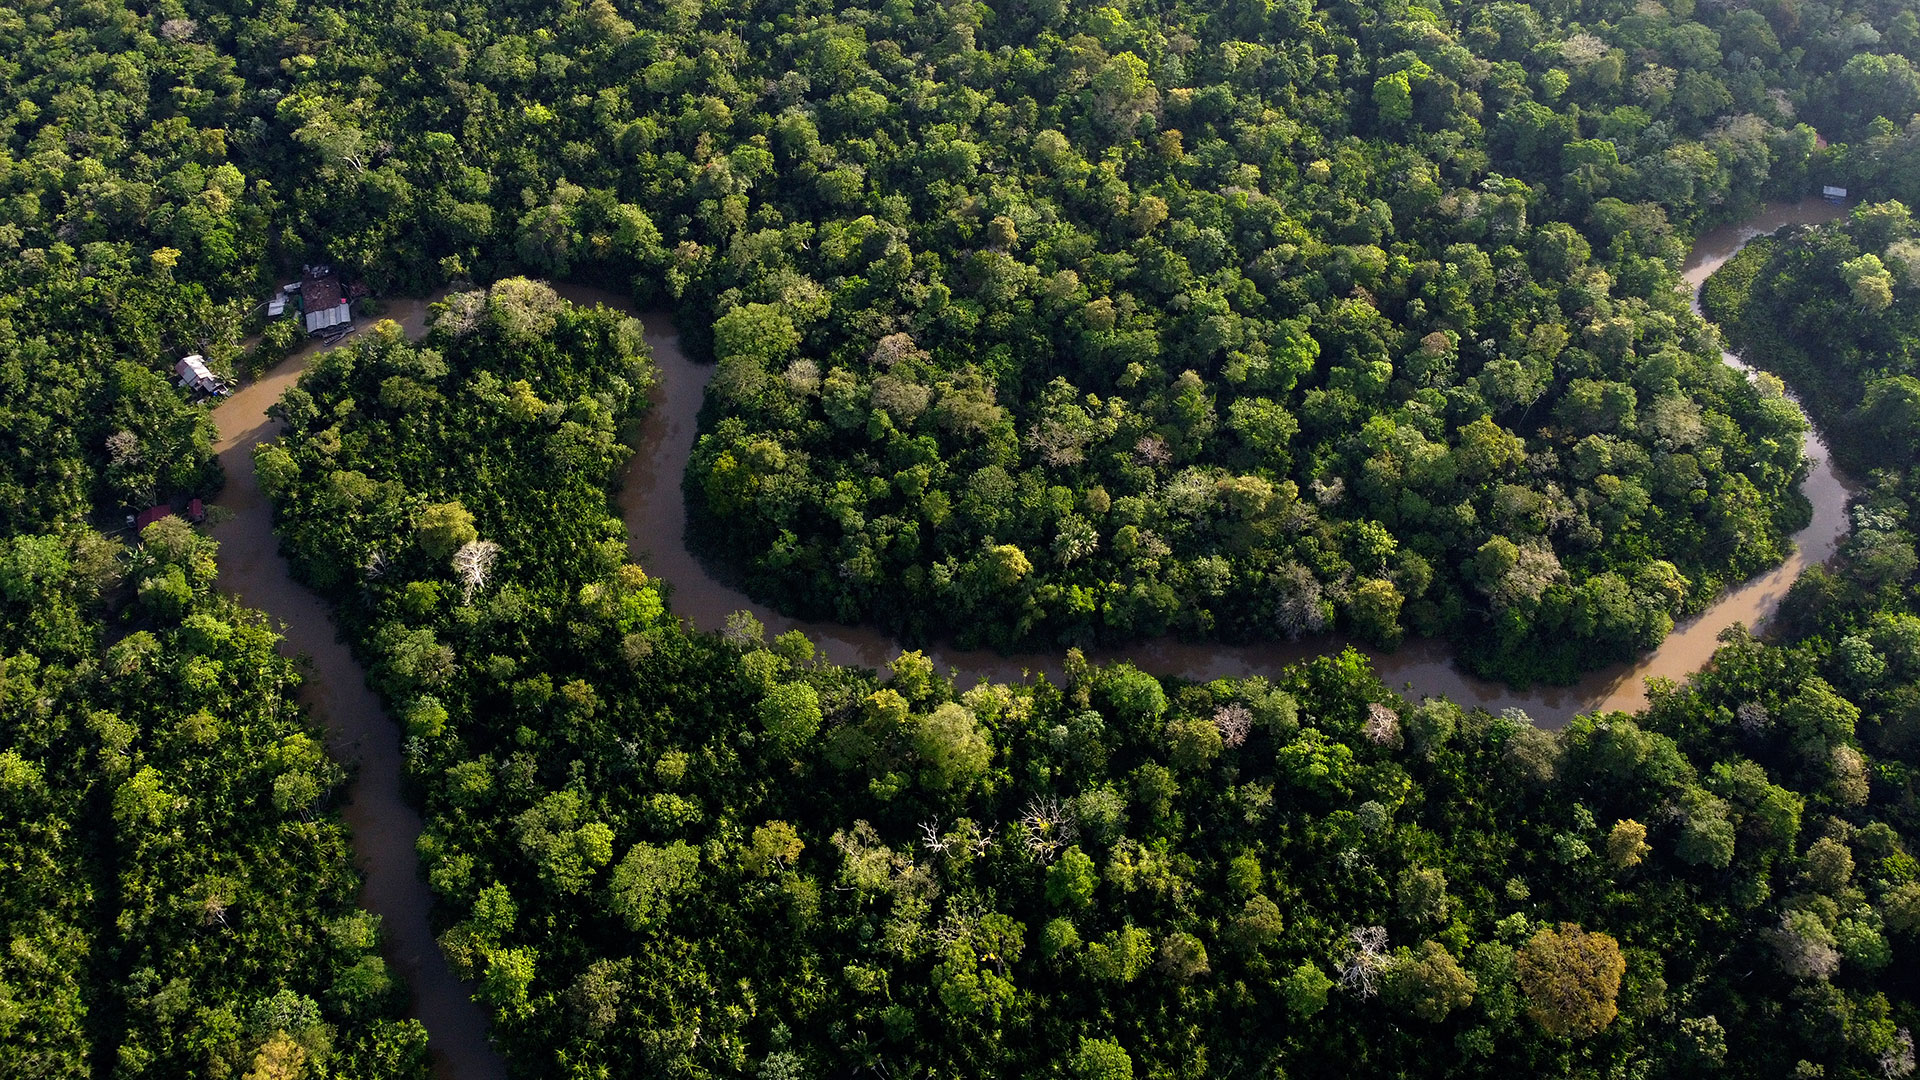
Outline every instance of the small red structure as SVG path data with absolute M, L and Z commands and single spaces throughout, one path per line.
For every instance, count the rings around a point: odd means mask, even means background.
M 203 500 L 194 498 L 189 501 L 187 508 L 187 520 L 196 524 L 203 522 L 206 516 Z
M 173 515 L 172 507 L 163 504 L 154 506 L 140 513 L 135 520 L 135 532 L 143 531 L 148 525 Z

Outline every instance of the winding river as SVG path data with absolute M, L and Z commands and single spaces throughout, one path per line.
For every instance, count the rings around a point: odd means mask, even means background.
M 471 998 L 472 987 L 455 978 L 435 943 L 428 917 L 432 898 L 420 872 L 415 846 L 422 818 L 403 798 L 399 729 L 372 693 L 320 598 L 293 580 L 272 532 L 271 511 L 255 477 L 250 451 L 279 429 L 265 412 L 298 377 L 317 348 L 309 345 L 215 409 L 219 456 L 229 480 L 217 504 L 227 512 L 215 526 L 222 590 L 267 613 L 283 627 L 282 651 L 310 658 L 301 699 L 324 727 L 333 756 L 353 768 L 344 813 L 363 882 L 360 904 L 384 920 L 387 959 L 411 989 L 409 1013 L 427 1027 L 436 1077 L 466 1080 L 505 1078 L 505 1063 L 488 1043 L 486 1014 Z M 1464 675 L 1454 667 L 1445 642 L 1415 639 L 1391 654 L 1363 647 L 1383 679 L 1413 696 L 1442 694 L 1466 706 L 1521 709 L 1545 726 L 1558 727 L 1578 713 L 1643 706 L 1647 677 L 1682 680 L 1709 660 L 1719 632 L 1737 622 L 1755 627 L 1771 613 L 1804 567 L 1829 559 L 1846 532 L 1847 481 L 1834 470 L 1817 432 L 1805 439 L 1811 469 L 1803 488 L 1815 508 L 1812 523 L 1794 537 L 1797 552 L 1778 568 L 1726 592 L 1706 612 L 1676 629 L 1657 650 L 1637 661 L 1593 673 L 1574 686 L 1515 690 Z M 688 360 L 666 316 L 642 316 L 661 376 L 651 411 L 618 500 L 636 557 L 650 573 L 671 583 L 673 609 L 699 629 L 716 629 L 732 611 L 751 610 L 773 634 L 799 628 L 836 663 L 881 668 L 900 652 L 901 645 L 873 628 L 790 619 L 754 601 L 712 576 L 683 542 L 686 519 L 680 481 L 696 437 L 697 417 L 712 368 Z M 1238 647 L 1157 640 L 1095 652 L 1094 660 L 1129 660 L 1154 673 L 1202 679 L 1261 673 L 1350 644 L 1332 636 L 1297 642 Z M 1758 215 L 1700 236 L 1684 267 L 1684 283 L 1696 299 L 1701 282 L 1749 239 L 1789 224 L 1831 221 L 1845 212 L 1841 208 L 1814 201 L 1767 205 Z M 1002 654 L 937 646 L 926 651 L 963 681 L 1010 680 L 1061 669 L 1059 653 Z M 569 299 L 634 313 L 629 300 L 598 289 L 557 286 Z M 427 300 L 396 301 L 391 316 L 416 338 L 423 330 Z
M 471 999 L 472 987 L 456 979 L 437 945 L 429 920 L 432 897 L 420 870 L 415 845 L 423 820 L 402 795 L 403 764 L 399 729 L 365 681 L 365 674 L 341 640 L 324 600 L 294 580 L 273 534 L 270 504 L 257 484 L 251 453 L 257 444 L 276 435 L 280 424 L 265 413 L 296 380 L 319 347 L 310 344 L 222 403 L 213 413 L 219 434 L 216 449 L 228 480 L 216 504 L 225 510 L 210 530 L 218 542 L 219 589 L 264 612 L 282 628 L 281 652 L 309 658 L 300 700 L 324 727 L 329 752 L 352 770 L 343 812 L 362 882 L 359 904 L 382 918 L 385 959 L 411 990 L 409 1013 L 427 1029 L 435 1076 L 443 1080 L 505 1080 L 506 1064 L 488 1042 L 486 1012 Z M 390 315 L 414 337 L 423 331 L 427 300 L 393 303 Z
M 1797 549 L 1780 567 L 1725 592 L 1709 609 L 1680 626 L 1653 652 L 1640 659 L 1591 673 L 1575 685 L 1517 690 L 1460 672 L 1445 641 L 1417 638 L 1388 653 L 1336 636 L 1244 646 L 1187 643 L 1165 638 L 1093 651 L 1090 660 L 1129 660 L 1152 673 L 1201 680 L 1271 672 L 1289 663 L 1354 645 L 1368 655 L 1384 681 L 1412 696 L 1443 695 L 1463 705 L 1523 711 L 1545 726 L 1560 727 L 1577 714 L 1600 710 L 1636 710 L 1646 704 L 1644 681 L 1654 676 L 1682 680 L 1708 662 L 1720 632 L 1737 622 L 1756 627 L 1772 612 L 1802 569 L 1830 558 L 1846 529 L 1847 482 L 1832 468 L 1825 443 L 1812 431 L 1804 443 L 1811 470 L 1802 487 L 1815 508 L 1812 523 L 1793 538 Z M 679 484 L 695 440 L 698 415 L 712 367 L 687 360 L 667 319 L 650 315 L 644 319 L 661 377 L 641 445 L 628 470 L 619 501 L 632 543 L 647 571 L 672 583 L 672 609 L 701 629 L 717 629 L 729 613 L 748 609 L 773 633 L 801 629 L 836 663 L 880 668 L 899 654 L 901 645 L 876 628 L 790 619 L 715 578 L 682 542 L 687 518 Z M 1790 224 L 1825 222 L 1844 215 L 1844 208 L 1813 200 L 1770 204 L 1742 222 L 1702 234 L 1682 269 L 1697 312 L 1699 286 L 1750 239 Z M 925 650 L 941 670 L 955 672 L 965 686 L 980 678 L 1007 682 L 1035 672 L 1060 673 L 1061 652 L 1000 653 L 938 645 Z M 631 310 L 620 297 L 583 287 L 560 287 L 571 300 Z

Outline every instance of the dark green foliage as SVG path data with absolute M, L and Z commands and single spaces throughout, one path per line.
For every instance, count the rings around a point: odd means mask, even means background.
M 611 597 L 654 596 L 657 585 L 595 556 L 532 561 L 507 551 L 486 587 L 460 602 L 447 568 L 422 556 L 344 574 L 328 586 L 377 672 L 418 634 L 449 652 L 429 690 L 438 706 L 407 751 L 428 811 L 426 870 L 448 906 L 444 946 L 479 982 L 509 1056 L 534 1074 L 573 1064 L 618 1073 L 836 1075 L 869 1065 L 955 1075 L 1204 1075 L 1284 1069 L 1289 1075 L 1470 1075 L 1566 1072 L 1584 1061 L 1647 1060 L 1675 1076 L 1714 1061 L 1746 1075 L 1788 1074 L 1804 1059 L 1836 1075 L 1869 1075 L 1915 1017 L 1898 968 L 1912 943 L 1910 827 L 1898 802 L 1856 799 L 1834 779 L 1846 759 L 1892 776 L 1893 759 L 1864 755 L 1849 727 L 1860 703 L 1814 677 L 1807 651 L 1731 636 L 1713 668 L 1687 688 L 1661 690 L 1647 715 L 1586 718 L 1559 736 L 1512 717 L 1397 699 L 1351 651 L 1257 678 L 1190 686 L 1072 658 L 1064 684 L 952 686 L 915 652 L 881 675 L 815 663 L 807 650 L 751 632 L 689 635 L 655 602 L 620 624 Z M 323 418 L 290 433 L 282 516 L 295 551 L 403 550 L 416 528 L 406 514 L 324 514 L 343 470 L 406 490 L 403 504 L 513 507 L 546 498 L 603 519 L 612 469 L 509 468 L 528 444 L 490 434 L 489 412 L 512 407 L 463 390 L 518 362 L 516 350 L 479 336 L 371 342 L 328 363 L 301 410 Z M 365 403 L 384 379 L 434 353 L 459 374 L 412 424 L 448 468 L 434 473 L 370 433 L 391 421 Z M 553 316 L 573 344 L 541 353 L 547 376 L 592 397 L 625 380 L 614 339 L 569 329 L 613 320 L 561 310 Z M 475 514 L 476 533 L 555 553 L 579 521 Z M 1829 1032 L 1782 1019 L 1801 999 L 1853 1019 Z M 1647 850 L 1613 858 L 1620 821 L 1646 822 Z M 411 600 L 425 582 L 442 586 L 433 606 Z
M 57 326 L 16 318 L 18 385 L 39 395 L 8 428 L 40 505 L 71 515 L 145 480 L 107 475 L 100 367 L 29 381 L 38 356 L 112 355 L 149 367 L 198 337 L 226 356 L 263 264 L 326 258 L 380 290 L 523 273 L 625 284 L 682 308 L 690 341 L 721 363 L 690 483 L 700 543 L 783 608 L 1004 645 L 1185 635 L 1250 640 L 1342 629 L 1387 646 L 1409 633 L 1454 636 L 1475 669 L 1513 680 L 1560 679 L 1644 647 L 1730 582 L 1778 559 L 1794 521 L 1792 419 L 1720 367 L 1670 287 L 1684 232 L 1769 194 L 1800 194 L 1814 177 L 1906 184 L 1912 15 L 1849 3 L 1812 15 L 1686 7 L 1232 8 L 913 7 L 424 5 L 233 12 L 200 4 L 153 12 L 30 6 L 2 29 L 21 57 L 9 71 L 1 284 Z M 1495 539 L 1529 556 L 1495 579 L 1466 568 Z M 116 312 L 110 326 L 78 338 L 95 307 Z M 1835 142 L 1822 152 L 1798 108 Z M 180 458 L 156 442 L 143 461 Z
M 222 370 L 240 358 L 238 328 L 270 271 L 264 264 L 274 215 L 281 207 L 266 164 L 242 160 L 268 137 L 257 89 L 238 74 L 234 57 L 192 28 L 192 20 L 136 10 L 117 3 L 67 9 L 35 0 L 0 16 L 0 21 L 0 267 L 0 528 L 9 534 L 213 491 L 219 476 L 210 461 L 211 424 L 171 386 L 173 363 L 187 352 L 206 352 Z
M 236 365 L 246 313 L 277 272 L 325 259 L 381 290 L 505 278 L 449 300 L 423 348 L 385 332 L 326 358 L 281 407 L 292 434 L 257 460 L 300 572 L 327 593 L 406 732 L 447 952 L 497 1014 L 504 1044 L 527 1075 L 1551 1075 L 1575 1073 L 1892 1076 L 1911 1065 L 1920 658 L 1910 471 L 1920 436 L 1912 225 L 1888 205 L 1750 257 L 1709 296 L 1745 347 L 1791 378 L 1867 485 L 1841 563 L 1802 578 L 1771 645 L 1732 634 L 1709 672 L 1635 718 L 1590 718 L 1559 739 L 1523 721 L 1396 699 L 1352 653 L 1202 688 L 1081 664 L 1064 685 L 954 687 L 909 653 L 888 678 L 816 664 L 805 641 L 688 635 L 627 552 L 605 496 L 650 376 L 633 322 L 573 310 L 515 272 L 601 281 L 680 306 L 690 342 L 719 362 L 689 483 L 698 540 L 783 607 L 1004 645 L 1184 636 L 1454 635 L 1470 666 L 1514 680 L 1559 678 L 1648 646 L 1727 583 L 1778 560 L 1797 516 L 1799 416 L 1779 394 L 1727 371 L 1671 286 L 1687 230 L 1818 181 L 1919 200 L 1920 21 L 1909 4 L 1190 5 L 386 4 L 29 3 L 0 14 L 0 855 L 0 1061 L 27 1075 L 420 1075 L 424 1047 L 352 901 L 330 765 L 286 698 L 294 681 L 258 618 L 208 596 L 209 550 L 177 523 L 150 530 L 128 564 L 77 522 L 214 487 L 210 425 L 165 376 L 184 351 Z M 1619 940 L 1618 1017 L 1542 1035 L 1524 948 L 1564 922 Z M 292 343 L 278 323 L 255 358 Z
M 358 885 L 333 799 L 344 777 L 305 723 L 291 695 L 299 680 L 261 616 L 210 594 L 214 546 L 175 517 L 149 527 L 133 551 L 86 531 L 17 536 L 0 543 L 0 855 L 8 870 L 0 884 L 0 918 L 9 943 L 0 967 L 0 1056 L 17 1075 L 60 1077 L 241 1075 L 264 1053 L 295 1056 L 340 1077 L 425 1076 L 425 1033 L 416 1022 L 398 1020 L 405 990 L 378 953 L 379 922 L 353 906 Z M 164 606 L 123 609 L 128 597 L 159 580 L 177 581 L 182 595 Z M 110 637 L 97 620 L 118 608 L 129 622 Z

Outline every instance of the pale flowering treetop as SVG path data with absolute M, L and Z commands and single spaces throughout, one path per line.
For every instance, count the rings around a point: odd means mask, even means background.
M 1213 721 L 1220 733 L 1223 744 L 1227 747 L 1237 747 L 1243 744 L 1250 733 L 1253 721 L 1253 714 L 1245 704 L 1234 702 L 1219 707 L 1215 710 Z

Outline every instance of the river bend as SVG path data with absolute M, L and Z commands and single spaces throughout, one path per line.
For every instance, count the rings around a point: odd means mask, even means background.
M 1721 631 L 1739 622 L 1754 628 L 1772 613 L 1803 568 L 1828 560 L 1847 531 L 1848 483 L 1832 466 L 1827 448 L 1817 431 L 1809 431 L 1803 448 L 1811 467 L 1802 488 L 1813 504 L 1813 522 L 1794 536 L 1795 551 L 1782 565 L 1725 592 L 1706 611 L 1680 625 L 1651 654 L 1589 674 L 1575 685 L 1517 690 L 1460 672 L 1445 641 L 1413 638 L 1390 654 L 1338 636 L 1240 646 L 1157 639 L 1091 651 L 1090 660 L 1132 662 L 1151 673 L 1200 680 L 1270 673 L 1292 662 L 1355 645 L 1367 654 L 1384 682 L 1413 696 L 1443 695 L 1464 706 L 1522 710 L 1544 726 L 1559 727 L 1578 714 L 1601 710 L 1635 711 L 1646 704 L 1644 681 L 1657 676 L 1682 681 L 1709 661 Z M 902 645 L 873 627 L 790 619 L 714 577 L 684 542 L 686 516 L 681 481 L 697 435 L 697 418 L 713 368 L 687 360 L 665 315 L 643 316 L 661 375 L 641 444 L 630 465 L 618 501 L 641 565 L 673 586 L 672 609 L 701 629 L 717 629 L 734 610 L 750 610 L 773 634 L 799 628 L 835 663 L 881 668 L 899 654 Z M 1698 310 L 1698 292 L 1705 279 L 1751 239 L 1794 223 L 1818 223 L 1844 216 L 1844 208 L 1811 199 L 1798 203 L 1770 203 L 1748 219 L 1701 235 L 1683 267 L 1683 283 Z M 1061 673 L 1061 651 L 1003 654 L 939 644 L 925 650 L 940 670 L 955 672 L 964 686 L 980 678 L 1014 682 L 1033 672 Z M 560 292 L 579 303 L 600 303 L 631 312 L 631 305 L 613 293 L 562 285 Z M 1726 362 L 1746 370 L 1730 353 Z
M 218 588 L 247 605 L 264 610 L 282 630 L 281 652 L 309 658 L 299 698 L 323 728 L 330 753 L 352 770 L 343 811 L 362 884 L 358 903 L 382 919 L 384 957 L 411 991 L 408 1014 L 426 1027 L 435 1076 L 441 1080 L 505 1080 L 506 1064 L 489 1043 L 487 1015 L 471 998 L 472 988 L 455 977 L 439 948 L 428 919 L 433 899 L 420 871 L 416 847 L 423 820 L 402 795 L 403 764 L 399 729 L 367 684 L 364 671 L 341 640 L 325 601 L 294 580 L 273 534 L 271 505 L 257 484 L 252 448 L 279 433 L 280 424 L 265 413 L 298 378 L 319 346 L 311 343 L 215 408 L 216 450 L 228 480 L 215 505 L 225 509 L 210 531 L 218 542 Z M 391 315 L 415 338 L 423 331 L 426 300 L 395 301 Z
M 483 1080 L 506 1077 L 505 1063 L 488 1042 L 486 1015 L 442 957 L 429 925 L 431 895 L 421 875 L 415 845 L 423 822 L 403 797 L 399 729 L 373 694 L 319 597 L 294 581 L 272 531 L 271 508 L 258 486 L 250 452 L 279 429 L 265 412 L 296 380 L 317 348 L 309 345 L 216 408 L 217 450 L 229 480 L 217 503 L 229 513 L 211 531 L 219 542 L 219 587 L 243 602 L 265 610 L 283 629 L 282 651 L 311 658 L 301 700 L 324 727 L 330 752 L 353 770 L 344 811 L 363 885 L 359 903 L 383 919 L 387 958 L 412 991 L 409 1013 L 427 1027 L 437 1077 Z M 1846 533 L 1848 488 L 1816 431 L 1805 438 L 1811 472 L 1802 487 L 1814 506 L 1813 522 L 1794 537 L 1796 551 L 1784 564 L 1728 591 L 1642 659 L 1592 673 L 1576 685 L 1517 691 L 1461 673 L 1443 641 L 1415 640 L 1388 654 L 1362 646 L 1384 681 L 1413 696 L 1444 695 L 1465 706 L 1522 710 L 1545 725 L 1559 727 L 1576 714 L 1599 710 L 1634 710 L 1645 704 L 1644 680 L 1657 676 L 1682 681 L 1709 660 L 1721 631 L 1737 622 L 1755 626 L 1771 614 L 1802 569 L 1829 559 Z M 760 604 L 712 576 L 684 543 L 686 519 L 681 481 L 697 435 L 697 418 L 713 368 L 689 361 L 665 315 L 642 316 L 661 375 L 637 450 L 626 472 L 618 502 L 635 556 L 650 573 L 671 583 L 673 610 L 699 629 L 717 629 L 732 611 L 749 610 L 773 633 L 800 629 L 835 663 L 881 668 L 901 652 L 900 644 L 874 628 L 791 619 Z M 1129 660 L 1150 672 L 1198 680 L 1269 673 L 1291 662 L 1339 649 L 1350 642 L 1330 636 L 1289 643 L 1229 646 L 1160 639 L 1094 652 L 1095 661 Z M 1684 283 L 1695 299 L 1704 280 L 1750 239 L 1789 224 L 1825 222 L 1843 215 L 1842 208 L 1811 202 L 1768 205 L 1752 218 L 1701 235 L 1684 267 Z M 979 679 L 1007 681 L 1061 669 L 1059 653 L 1002 654 L 934 646 L 928 656 L 966 684 Z M 630 300 L 600 290 L 564 284 L 556 288 L 571 300 L 634 313 Z M 422 333 L 427 301 L 396 301 L 393 315 L 413 338 Z

